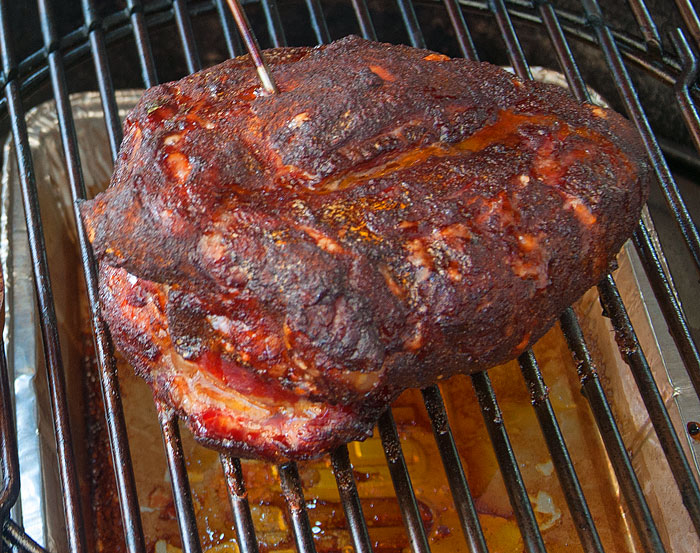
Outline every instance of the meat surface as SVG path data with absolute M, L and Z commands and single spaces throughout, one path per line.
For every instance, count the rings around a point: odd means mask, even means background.
M 560 87 L 521 81 L 493 65 L 454 59 L 432 52 L 349 37 L 323 47 L 270 49 L 265 55 L 281 93 L 266 95 L 247 55 L 147 91 L 124 123 L 124 139 L 110 187 L 80 209 L 100 267 L 100 292 L 104 315 L 117 345 L 162 400 L 177 410 L 200 441 L 239 455 L 273 460 L 313 458 L 346 441 L 367 437 L 380 413 L 406 387 L 421 387 L 455 374 L 482 370 L 515 357 L 537 340 L 566 308 L 599 279 L 637 223 L 651 176 L 636 132 L 619 114 L 591 105 L 579 104 Z

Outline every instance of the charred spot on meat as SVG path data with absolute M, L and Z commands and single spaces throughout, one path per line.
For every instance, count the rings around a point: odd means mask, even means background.
M 201 442 L 245 456 L 274 460 L 311 458 L 369 433 L 381 412 L 406 387 L 421 387 L 455 374 L 483 370 L 517 356 L 543 335 L 565 308 L 598 281 L 638 221 L 651 174 L 633 128 L 616 112 L 576 102 L 564 89 L 518 79 L 493 65 L 454 59 L 432 52 L 349 37 L 324 47 L 272 49 L 265 54 L 281 93 L 266 95 L 247 56 L 148 90 L 124 123 L 124 139 L 110 187 L 80 208 L 100 267 L 100 293 L 104 315 L 118 347 L 151 386 L 155 395 L 175 408 Z

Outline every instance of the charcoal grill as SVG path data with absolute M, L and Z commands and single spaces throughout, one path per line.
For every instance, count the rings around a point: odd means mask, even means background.
M 583 102 L 589 98 L 576 58 L 591 76 L 586 80 L 604 93 L 638 128 L 667 206 L 685 245 L 680 264 L 692 267 L 695 286 L 700 265 L 700 238 L 667 160 L 686 172 L 700 167 L 700 121 L 695 103 L 698 96 L 696 48 L 700 46 L 700 26 L 691 0 L 678 0 L 658 15 L 641 0 L 602 9 L 595 0 L 573 2 L 525 1 L 390 0 L 367 4 L 366 0 L 253 1 L 244 4 L 262 45 L 325 43 L 349 33 L 441 50 L 449 54 L 510 64 L 520 78 L 532 78 L 528 58 L 548 61 L 563 72 L 574 95 Z M 81 503 L 49 269 L 25 120 L 25 109 L 48 96 L 55 100 L 74 206 L 85 194 L 68 92 L 96 83 L 102 100 L 112 156 L 116 157 L 122 133 L 115 99 L 115 86 L 148 86 L 204 67 L 199 53 L 208 49 L 234 56 L 244 53 L 235 26 L 224 1 L 127 1 L 116 6 L 84 0 L 78 5 L 38 0 L 38 13 L 0 1 L 0 46 L 2 57 L 0 116 L 12 134 L 16 148 L 54 422 L 69 551 L 89 551 L 81 514 Z M 98 307 L 95 263 L 84 232 L 78 234 L 89 303 L 126 546 L 133 553 L 146 551 L 111 341 Z M 629 365 L 696 532 L 700 533 L 700 494 L 693 469 L 680 444 L 683 437 L 676 433 L 611 274 L 598 284 L 601 302 L 615 329 L 622 356 Z M 573 310 L 569 308 L 559 321 L 578 366 L 582 392 L 588 400 L 644 552 L 665 550 Z M 518 360 L 584 551 L 604 551 L 550 401 L 547 388 L 532 351 Z M 487 373 L 470 376 L 527 551 L 544 552 L 545 546 Z M 663 254 L 647 225 L 642 221 L 632 238 L 694 389 L 700 394 L 700 357 L 686 316 Z M 488 549 L 450 428 L 441 393 L 435 385 L 422 391 L 468 549 L 479 553 Z M 14 521 L 10 511 L 19 494 L 17 454 L 9 376 L 4 353 L 0 350 L 0 442 L 2 547 L 32 552 L 45 551 Z M 163 406 L 159 413 L 183 548 L 187 552 L 202 551 L 176 416 Z M 430 551 L 391 410 L 379 420 L 379 431 L 410 544 L 415 552 Z M 330 455 L 354 548 L 359 552 L 373 551 L 346 446 Z M 240 551 L 259 551 L 245 489 L 257 483 L 244 481 L 239 459 L 221 455 Z M 298 551 L 314 552 L 314 541 L 296 464 L 288 462 L 278 469 Z M 40 29 L 44 44 L 31 54 L 24 44 L 22 60 L 14 56 L 18 17 Z M 671 101 L 660 117 L 650 118 L 653 91 L 662 90 Z M 152 41 L 153 36 L 175 27 L 181 44 Z M 201 20 L 211 26 L 203 48 L 194 37 Z M 114 59 L 114 44 L 128 44 L 127 62 Z M 665 134 L 665 139 L 652 132 L 652 121 Z M 642 86 L 635 88 L 630 71 Z M 92 57 L 94 69 L 84 63 Z

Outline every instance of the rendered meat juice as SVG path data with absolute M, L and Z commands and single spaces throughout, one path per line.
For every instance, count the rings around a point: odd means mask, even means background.
M 622 515 L 619 496 L 608 472 L 597 468 L 605 465 L 605 454 L 583 396 L 578 392 L 580 383 L 560 330 L 556 327 L 537 344 L 535 351 L 549 389 L 551 399 L 604 545 L 615 552 L 635 551 Z M 578 538 L 517 364 L 513 362 L 489 372 L 518 461 L 548 552 L 580 550 Z M 441 385 L 452 429 L 490 550 L 502 553 L 523 552 L 523 543 L 469 377 L 457 376 Z M 134 456 L 134 466 L 148 548 L 159 553 L 180 553 L 178 526 L 150 390 L 125 363 L 120 365 L 120 373 L 128 430 Z M 393 404 L 393 412 L 430 546 L 436 552 L 468 551 L 420 391 L 408 390 Z M 348 447 L 356 481 L 374 550 L 378 553 L 399 553 L 410 549 L 378 431 L 374 436 L 363 442 L 352 442 Z M 238 552 L 226 487 L 218 454 L 195 443 L 188 431 L 183 428 L 183 439 L 198 526 L 205 551 L 212 553 Z M 318 461 L 298 463 L 317 551 L 351 553 L 352 542 L 328 456 Z M 243 460 L 243 469 L 255 528 L 261 552 L 290 553 L 296 550 L 275 464 Z M 114 527 L 119 504 L 106 502 L 108 479 L 97 488 L 96 506 L 115 510 L 113 518 L 104 512 L 96 530 L 115 534 L 112 540 L 101 540 L 112 552 L 114 541 L 121 541 L 120 529 Z

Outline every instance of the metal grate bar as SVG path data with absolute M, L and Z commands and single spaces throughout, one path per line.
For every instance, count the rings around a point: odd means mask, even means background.
M 352 5 L 355 12 L 362 36 L 366 39 L 371 40 L 377 40 L 377 36 L 371 19 L 367 5 L 365 0 L 351 0 Z
M 121 126 L 108 62 L 102 25 L 92 0 L 82 0 L 82 8 L 86 27 L 88 31 L 89 40 L 96 73 L 99 91 L 103 108 L 109 143 L 113 161 L 116 160 L 122 137 Z
M 379 418 L 378 427 L 385 455 L 404 523 L 407 531 L 413 553 L 428 553 L 430 550 L 413 488 L 403 454 L 394 419 L 390 408 Z
M 445 407 L 438 385 L 434 385 L 422 390 L 425 405 L 429 415 L 434 435 L 442 460 L 456 509 L 469 550 L 474 553 L 484 553 L 488 551 L 476 508 L 465 476 L 461 460 L 453 437 Z
M 471 375 L 471 379 L 496 456 L 516 519 L 520 528 L 526 550 L 532 553 L 542 553 L 546 551 L 514 453 L 505 429 L 503 418 L 488 376 L 485 371 Z
M 589 100 L 586 88 L 584 82 L 562 29 L 553 7 L 549 1 L 538 1 L 538 10 L 549 35 L 561 68 L 565 75 L 571 91 L 579 102 Z
M 697 393 L 700 394 L 700 354 L 694 341 L 680 303 L 672 286 L 672 281 L 666 276 L 659 257 L 646 225 L 642 221 L 633 235 L 633 240 L 641 260 L 645 267 L 652 288 L 659 300 L 659 304 L 675 343 L 683 360 L 692 383 Z
M 478 517 L 451 432 L 443 401 L 437 385 L 423 391 L 424 401 L 431 420 L 431 424 L 446 473 L 465 538 L 473 551 L 477 552 L 488 551 Z M 430 550 L 418 510 L 409 475 L 406 468 L 390 408 L 379 421 L 380 433 L 405 524 L 414 550 Z M 409 9 L 402 9 L 405 25 L 414 47 L 421 45 L 425 48 L 425 41 L 410 0 L 406 3 Z M 458 7 L 459 16 L 450 20 L 461 26 L 455 28 L 460 44 L 472 58 L 476 60 L 476 54 L 467 25 Z M 391 455 L 392 450 L 386 448 L 388 443 L 399 455 Z M 395 462 L 390 461 L 395 458 Z
M 678 9 L 682 16 L 688 30 L 697 45 L 700 46 L 700 21 L 695 10 L 690 0 L 675 0 Z
M 412 46 L 416 48 L 426 48 L 426 44 L 411 0 L 396 0 Z
M 500 34 L 504 41 L 510 61 L 515 71 L 516 75 L 523 79 L 533 79 L 521 46 L 514 29 L 503 0 L 490 0 L 488 3 L 490 8 L 494 15 L 500 30 Z
M 585 498 L 566 444 L 549 399 L 549 392 L 531 349 L 520 356 L 519 363 L 527 386 L 530 391 L 533 406 L 562 488 L 573 520 L 584 550 L 588 552 L 603 552 L 603 547 Z
M 141 66 L 142 80 L 147 88 L 154 86 L 158 81 L 158 79 L 149 38 L 147 30 L 142 6 L 140 0 L 127 0 L 127 8 L 129 11 L 131 23 Z
M 4 346 L 0 339 L 0 468 L 2 479 L 0 486 L 0 531 L 4 528 L 9 516 L 9 512 L 19 496 L 19 468 L 16 431 L 9 374 Z M 0 335 L 4 329 L 5 315 L 5 285 L 4 280 L 0 271 Z
M 568 308 L 560 319 L 560 325 L 577 364 L 582 385 L 582 390 L 590 405 L 609 458 L 645 551 L 664 551 L 663 546 L 640 485 L 601 384 L 596 370 L 585 343 L 580 327 L 572 309 Z
M 174 414 L 173 410 L 156 400 L 157 407 L 167 459 L 175 508 L 177 515 L 182 545 L 185 553 L 198 553 L 202 551 L 197 528 L 188 476 L 183 453 L 177 416 Z
M 227 454 L 220 455 L 229 494 L 229 498 L 234 518 L 234 525 L 237 536 L 239 550 L 243 553 L 257 553 L 259 549 L 252 518 L 242 471 L 242 467 L 239 459 Z M 228 50 L 231 57 L 235 57 L 242 49 L 239 36 L 234 30 L 235 23 L 228 7 L 224 5 L 224 0 L 217 0 L 217 9 L 222 26 Z
M 696 82 L 698 75 L 698 60 L 690 45 L 687 40 L 683 31 L 679 28 L 675 33 L 671 33 L 671 37 L 675 48 L 679 55 L 682 66 L 682 72 L 679 78 L 676 80 L 675 89 L 677 100 L 680 105 L 682 115 L 693 140 L 696 150 L 700 153 L 700 119 L 695 105 L 690 96 L 689 90 Z
M 387 409 L 386 413 L 380 419 L 378 424 L 383 446 L 398 499 L 404 523 L 408 530 L 411 544 L 414 551 L 426 551 L 430 550 L 418 509 L 414 493 L 406 467 L 391 410 Z M 360 503 L 352 473 L 344 473 L 345 479 L 342 483 L 336 474 L 339 491 L 350 503 L 344 507 L 355 543 L 365 547 L 369 545 L 369 538 L 366 523 L 362 515 Z M 409 28 L 410 22 L 405 18 L 407 29 L 413 40 L 425 45 L 424 38 L 416 20 L 410 0 L 407 0 L 408 13 L 412 14 L 415 24 L 414 28 Z M 342 449 L 347 454 L 347 447 L 342 447 L 334 453 L 342 457 L 332 462 L 343 462 L 342 455 Z
M 0 343 L 0 456 L 0 469 L 2 473 L 2 483 L 0 489 L 0 529 L 4 526 L 10 509 L 15 503 L 19 494 L 19 469 L 16 432 L 8 370 L 4 347 Z M 0 307 L 1 315 L 4 319 L 4 293 L 0 291 L 3 296 L 3 303 Z M 0 277 L 0 287 L 4 284 Z
M 56 438 L 64 504 L 64 514 L 69 534 L 69 547 L 71 551 L 84 551 L 84 534 L 77 477 L 65 390 L 65 383 L 59 339 L 57 334 L 55 311 L 53 307 L 53 297 L 45 254 L 43 232 L 39 210 L 38 199 L 31 161 L 31 155 L 25 127 L 18 83 L 14 79 L 6 84 L 5 91 L 9 114 L 12 120 L 12 131 L 15 142 L 17 159 L 20 170 L 20 180 L 28 229 L 28 233 L 37 297 L 40 309 L 44 315 L 40 320 L 45 358 L 48 364 L 47 373 Z
M 186 0 L 173 0 L 173 8 L 176 24 L 181 40 L 189 74 L 201 70 L 202 65 L 194 39 L 194 35 L 189 14 L 186 5 Z
M 275 48 L 276 47 L 287 46 L 287 41 L 286 36 L 282 24 L 281 19 L 277 5 L 276 0 L 261 0 L 269 34 L 270 40 Z
M 310 16 L 310 20 L 316 39 L 319 44 L 326 44 L 331 42 L 331 38 L 330 35 L 322 8 L 318 0 L 304 0 L 307 6 Z
M 371 553 L 373 549 L 371 543 L 361 504 L 357 490 L 352 467 L 349 457 L 347 446 L 342 446 L 331 452 L 331 460 L 337 486 L 348 524 L 355 552 L 360 553 Z
M 19 87 L 16 77 L 16 66 L 10 43 L 9 32 L 4 3 L 0 7 L 0 35 L 3 69 L 6 76 L 5 93 L 20 175 L 20 182 L 27 226 L 27 232 L 33 268 L 35 288 L 39 310 L 42 315 L 40 322 L 54 425 L 56 436 L 59 470 L 62 485 L 64 513 L 70 551 L 81 552 L 86 550 L 85 534 L 82 519 L 81 502 L 66 399 L 64 371 L 56 321 L 56 317 L 37 192 Z M 45 6 L 39 5 L 42 16 L 42 30 L 46 38 L 51 36 L 44 20 L 46 15 Z M 46 49 L 50 52 L 58 45 L 54 42 Z
M 643 37 L 649 54 L 654 57 L 660 57 L 662 52 L 661 45 L 661 38 L 655 23 L 652 18 L 644 0 L 628 0 L 628 1 Z
M 107 331 L 97 311 L 98 307 L 96 277 L 91 249 L 88 244 L 83 253 L 83 258 L 90 257 L 90 268 L 86 270 L 86 274 L 93 313 L 93 324 L 97 323 L 101 328 L 94 327 L 101 363 L 109 367 L 108 388 L 103 388 L 108 422 L 117 477 L 126 540 L 129 551 L 143 551 L 145 548 L 137 500 L 132 467 L 130 459 L 116 377 L 116 371 L 111 353 L 111 344 L 99 346 L 100 342 L 104 342 Z M 141 22 L 140 28 L 134 27 L 143 76 L 146 86 L 153 86 L 157 79 L 149 40 L 145 30 L 139 4 L 130 1 L 131 17 Z M 188 487 L 184 498 L 181 486 L 177 486 L 175 493 L 175 502 L 181 529 L 195 527 L 196 546 L 192 547 L 192 534 L 181 533 L 187 551 L 199 551 L 198 535 Z M 174 463 L 182 457 L 182 449 L 172 449 L 180 447 L 179 434 L 175 417 L 162 430 L 173 483 L 180 479 L 178 474 L 172 474 Z M 82 226 L 80 224 L 81 242 L 86 242 Z M 85 197 L 81 179 L 79 197 Z M 119 421 L 118 430 L 113 430 L 115 418 Z M 117 139 L 113 135 L 109 137 L 113 143 Z M 189 504 L 190 512 L 183 515 Z M 102 77 L 98 72 L 98 78 L 101 82 Z M 125 474 L 127 486 L 123 483 Z M 114 401 L 119 402 L 115 407 Z
M 597 0 L 581 0 L 590 25 L 594 30 L 621 99 L 629 116 L 636 126 L 642 138 L 649 159 L 668 204 L 673 213 L 690 252 L 695 260 L 696 266 L 700 269 L 700 237 L 656 140 L 620 54 L 613 36 L 603 19 Z
M 293 532 L 298 553 L 314 553 L 316 552 L 308 516 L 306 509 L 302 486 L 296 463 L 291 462 L 279 466 L 278 468 L 281 486 L 291 520 Z
M 332 453 L 331 458 L 338 488 L 355 548 L 359 552 L 371 552 L 372 548 L 365 519 L 363 515 L 360 501 L 353 475 L 346 446 L 342 446 Z M 319 10 L 316 16 L 316 24 L 320 24 L 327 34 L 326 20 L 318 5 Z M 315 31 L 319 44 L 324 43 L 323 34 Z M 314 15 L 309 6 L 313 25 Z M 326 41 L 330 42 L 329 34 Z M 305 509 L 302 504 L 301 509 Z
M 231 58 L 238 56 L 243 54 L 243 48 L 240 41 L 240 38 L 236 29 L 235 23 L 228 7 L 225 3 L 225 0 L 216 0 L 216 8 L 220 19 L 228 53 Z
M 456 35 L 462 55 L 467 59 L 472 60 L 477 60 L 476 50 L 461 9 L 455 0 L 444 0 L 444 4 Z
M 128 551 L 145 551 L 140 513 L 118 383 L 109 332 L 99 313 L 99 307 L 96 266 L 84 228 L 80 223 L 78 201 L 85 198 L 85 192 L 74 125 L 60 52 L 54 51 L 49 56 L 51 79 L 56 104 L 65 160 L 73 202 L 84 272 L 86 280 L 92 322 L 97 350 L 100 379 L 106 411 L 106 416 L 122 516 L 125 539 Z M 98 73 L 101 87 L 114 102 L 114 93 L 109 75 L 109 69 L 105 67 L 106 73 Z M 119 143 L 121 138 L 119 127 L 107 124 L 107 128 L 111 143 Z M 55 37 L 48 34 L 45 38 L 47 43 L 53 42 Z M 111 135 L 117 128 L 118 136 Z
M 25 533 L 21 527 L 11 520 L 8 520 L 3 528 L 2 537 L 2 541 L 9 547 L 15 547 L 20 551 L 28 553 L 46 553 L 46 550 L 44 549 Z
M 655 294 L 675 342 L 678 348 L 697 393 L 700 394 L 700 355 L 692 337 L 686 319 L 676 295 L 672 289 L 672 284 L 667 277 L 659 260 L 655 247 L 643 222 L 640 225 L 633 235 L 634 241 Z M 576 67 L 573 57 L 559 54 L 569 51 L 567 42 L 563 34 L 555 32 L 560 28 L 555 14 L 550 4 L 540 4 L 540 11 L 544 17 L 551 17 L 556 25 L 546 24 L 558 55 L 559 63 L 567 76 L 568 82 L 571 90 L 579 101 L 591 101 L 585 85 Z
M 601 302 L 615 329 L 622 356 L 630 368 L 664 452 L 686 507 L 697 532 L 700 534 L 700 491 L 685 456 L 651 371 L 613 279 L 612 275 L 608 275 L 598 286 Z
M 222 454 L 220 456 L 228 489 L 230 501 L 234 517 L 234 524 L 237 536 L 237 542 L 238 548 L 241 553 L 258 553 L 258 544 L 248 501 L 246 489 L 240 460 L 227 454 Z

